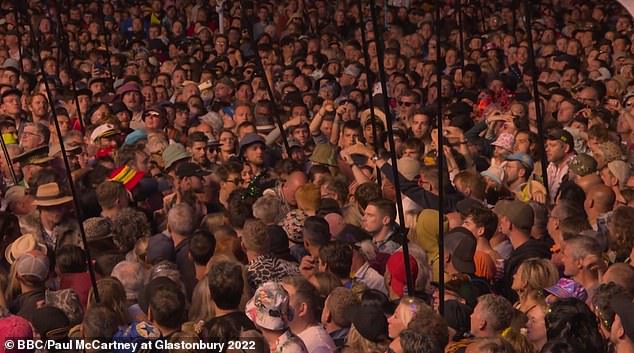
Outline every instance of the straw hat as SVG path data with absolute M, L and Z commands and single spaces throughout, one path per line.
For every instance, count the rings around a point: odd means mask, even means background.
M 60 189 L 57 183 L 53 182 L 39 186 L 37 189 L 34 202 L 33 204 L 37 206 L 42 206 L 44 207 L 61 205 L 69 202 L 73 200 L 73 196 L 65 196 Z
M 13 264 L 18 258 L 24 254 L 34 250 L 37 250 L 45 254 L 47 253 L 47 247 L 39 242 L 35 235 L 31 234 L 24 234 L 9 244 L 5 250 L 5 258 L 9 264 Z

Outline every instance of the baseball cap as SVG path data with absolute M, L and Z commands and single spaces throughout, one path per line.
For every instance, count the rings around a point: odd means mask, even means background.
M 146 117 L 152 113 L 158 114 L 161 119 L 165 119 L 166 115 L 166 111 L 165 110 L 162 106 L 158 105 L 155 105 L 145 110 L 142 115 L 142 118 L 144 121 Z
M 596 172 L 598 166 L 597 162 L 593 157 L 588 154 L 584 153 L 580 153 L 572 158 L 568 163 L 569 169 L 574 173 L 579 176 L 585 176 Z
M 36 278 L 41 281 L 45 281 L 48 277 L 49 269 L 49 261 L 47 257 L 40 251 L 35 250 L 26 253 L 20 256 L 15 263 L 16 273 L 19 276 L 31 276 Z
M 118 133 L 118 131 L 114 125 L 106 123 L 99 126 L 93 131 L 90 138 L 93 143 L 95 143 L 99 138 L 106 137 L 114 135 Z
M 500 184 L 502 183 L 503 173 L 502 169 L 498 166 L 490 166 L 489 168 L 485 170 L 480 173 L 482 177 L 488 177 L 497 183 Z
M 359 304 L 348 307 L 344 312 L 344 315 L 352 324 L 362 337 L 373 342 L 379 342 L 388 339 L 388 324 L 386 316 L 379 306 L 375 305 L 363 305 Z
M 533 160 L 531 156 L 523 152 L 518 152 L 507 156 L 505 159 L 508 161 L 517 161 L 521 163 L 525 168 L 530 170 L 531 171 L 533 170 L 534 164 Z
M 615 314 L 619 316 L 622 325 L 624 330 L 627 337 L 634 341 L 634 306 L 631 300 L 626 297 L 627 296 L 621 294 L 613 297 L 609 304 Z
M 256 291 L 252 299 L 247 303 L 246 310 L 249 315 L 257 326 L 270 330 L 284 330 L 287 326 L 286 318 L 289 306 L 289 296 L 285 289 L 278 282 L 269 281 L 262 284 Z
M 574 149 L 574 139 L 571 133 L 566 130 L 562 129 L 553 129 L 546 134 L 546 139 L 549 140 L 557 140 L 569 145 L 570 146 L 570 150 L 573 151 Z
M 28 321 L 20 316 L 14 315 L 8 315 L 0 319 L 0 353 L 27 352 L 27 349 L 12 349 L 6 348 L 7 339 L 15 340 L 18 339 L 33 339 L 33 333 L 31 325 Z
M 391 276 L 390 287 L 397 295 L 402 296 L 405 294 L 407 285 L 407 279 L 405 271 L 404 256 L 403 251 L 398 251 L 391 255 L 387 261 L 386 268 L 390 273 Z M 418 265 L 414 257 L 410 255 L 409 257 L 410 267 L 414 282 L 418 274 Z
M 499 200 L 494 207 L 494 212 L 500 216 L 504 216 L 508 218 L 513 225 L 521 230 L 528 231 L 533 227 L 534 217 L 533 209 L 528 204 L 518 200 Z
M 609 162 L 606 166 L 610 172 L 614 177 L 618 179 L 620 188 L 624 187 L 628 180 L 630 175 L 630 166 L 627 162 L 620 160 L 616 160 Z
M 195 176 L 203 177 L 211 173 L 205 170 L 199 165 L 195 163 L 190 162 L 186 162 L 178 166 L 176 170 L 176 174 L 179 178 Z
M 476 248 L 476 240 L 469 230 L 462 227 L 458 227 L 451 230 L 445 237 L 445 248 L 451 256 L 451 262 L 455 269 L 462 273 L 471 274 L 475 273 L 475 264 L 473 260 Z
M 554 285 L 550 287 L 544 289 L 544 291 L 554 295 L 559 298 L 575 298 L 584 301 L 587 299 L 587 292 L 582 285 L 574 281 L 574 280 L 563 277 Z
M 137 129 L 127 135 L 124 141 L 123 145 L 133 145 L 142 140 L 147 139 L 147 133 L 145 130 L 141 129 Z

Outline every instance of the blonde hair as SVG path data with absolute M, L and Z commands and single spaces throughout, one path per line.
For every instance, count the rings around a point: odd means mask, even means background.
M 135 257 L 137 261 L 142 264 L 147 270 L 150 266 L 147 261 L 147 252 L 149 241 L 149 236 L 145 236 L 138 239 L 135 244 L 133 251 Z
M 405 328 L 413 320 L 415 316 L 424 310 L 425 308 L 430 309 L 430 308 L 425 302 L 418 298 L 412 297 L 403 297 L 395 310 L 394 315 L 403 325 Z
M 19 282 L 17 278 L 16 267 L 16 261 L 11 265 L 9 274 L 8 283 L 4 290 L 5 296 L 7 303 L 11 302 L 14 299 L 21 293 L 21 287 Z
M 355 352 L 372 353 L 384 353 L 387 349 L 389 345 L 390 341 L 387 339 L 381 342 L 374 342 L 367 339 L 362 336 L 354 326 L 352 323 L 350 330 L 346 339 L 345 345 Z
M 511 345 L 516 353 L 534 353 L 533 344 L 521 333 L 515 330 L 514 330 L 509 327 L 502 332 L 501 337 L 503 339 Z
M 122 284 L 117 278 L 111 277 L 105 277 L 97 281 L 97 287 L 100 300 L 99 304 L 104 305 L 115 312 L 120 325 L 127 325 L 129 321 L 127 310 L 127 300 L 125 290 Z M 93 287 L 88 294 L 87 309 L 93 305 L 97 304 L 93 292 Z
M 188 319 L 191 321 L 207 321 L 215 317 L 215 314 L 212 307 L 212 302 L 211 295 L 208 284 L 208 277 L 206 276 L 198 282 L 193 291 L 191 305 L 189 312 Z
M 201 227 L 206 229 L 213 234 L 216 230 L 222 226 L 228 225 L 228 219 L 224 213 L 214 213 L 205 215 L 201 223 Z
M 532 258 L 524 261 L 518 268 L 516 274 L 522 283 L 521 288 L 517 290 L 521 302 L 525 300 L 530 295 L 536 295 L 544 289 L 553 286 L 559 279 L 559 273 L 555 265 L 550 260 L 538 258 Z

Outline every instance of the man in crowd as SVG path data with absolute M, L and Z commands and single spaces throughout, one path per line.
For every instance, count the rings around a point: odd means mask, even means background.
M 2 136 L 1 251 L 8 248 L 15 258 L 39 249 L 58 271 L 48 270 L 41 255 L 3 266 L 13 288 L 1 288 L 0 323 L 5 322 L 4 307 L 32 322 L 36 337 L 46 338 L 54 325 L 60 341 L 75 333 L 64 329 L 72 317 L 85 339 L 120 328 L 121 337 L 182 339 L 191 335 L 210 341 L 256 338 L 272 351 L 333 352 L 337 346 L 349 351 L 443 352 L 450 336 L 449 353 L 466 347 L 465 332 L 492 340 L 500 347 L 519 334 L 509 318 L 509 303 L 529 304 L 531 295 L 513 290 L 524 273 L 534 273 L 532 258 L 546 258 L 596 298 L 600 282 L 611 281 L 630 287 L 634 232 L 634 180 L 631 176 L 634 139 L 632 17 L 615 1 L 530 2 L 530 33 L 514 24 L 512 7 L 502 0 L 464 3 L 460 10 L 466 26 L 457 26 L 456 11 L 442 11 L 440 20 L 426 1 L 388 1 L 377 16 L 384 33 L 368 24 L 363 37 L 359 19 L 369 17 L 368 2 L 314 0 L 222 1 L 213 2 L 140 0 L 130 3 L 68 0 L 52 14 L 45 2 L 7 2 L 0 13 L 0 132 Z M 577 350 L 578 339 L 588 351 L 607 351 L 592 338 L 606 313 L 571 298 L 549 303 L 549 313 L 539 304 L 528 312 L 527 337 L 535 351 Z M 69 290 L 67 280 L 72 270 L 96 272 L 98 281 L 82 318 L 57 303 Z M 629 351 L 629 303 L 619 303 L 610 339 L 619 352 Z M 583 338 L 556 327 L 570 311 L 579 327 L 589 321 Z M 430 312 L 441 305 L 429 279 L 444 280 L 445 320 Z M 479 218 L 476 209 L 492 209 L 499 222 Z M 86 296 L 87 283 L 71 286 Z M 383 333 L 388 316 L 392 339 Z M 405 195 L 404 205 L 397 205 L 397 195 Z M 420 298 L 431 306 L 411 305 Z M 150 293 L 133 294 L 144 285 Z M 85 225 L 86 245 L 79 224 Z M 492 290 L 503 297 L 483 295 Z

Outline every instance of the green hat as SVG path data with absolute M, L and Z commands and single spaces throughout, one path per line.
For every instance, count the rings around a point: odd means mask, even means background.
M 180 160 L 185 159 L 191 158 L 191 153 L 187 152 L 184 146 L 180 143 L 176 143 L 170 145 L 166 147 L 162 154 L 162 157 L 164 161 L 164 168 L 169 169 L 172 165 L 174 163 Z
M 326 165 L 332 167 L 337 167 L 336 154 L 335 156 L 336 151 L 334 146 L 330 144 L 317 144 L 310 158 L 310 161 L 316 164 L 321 164 Z

